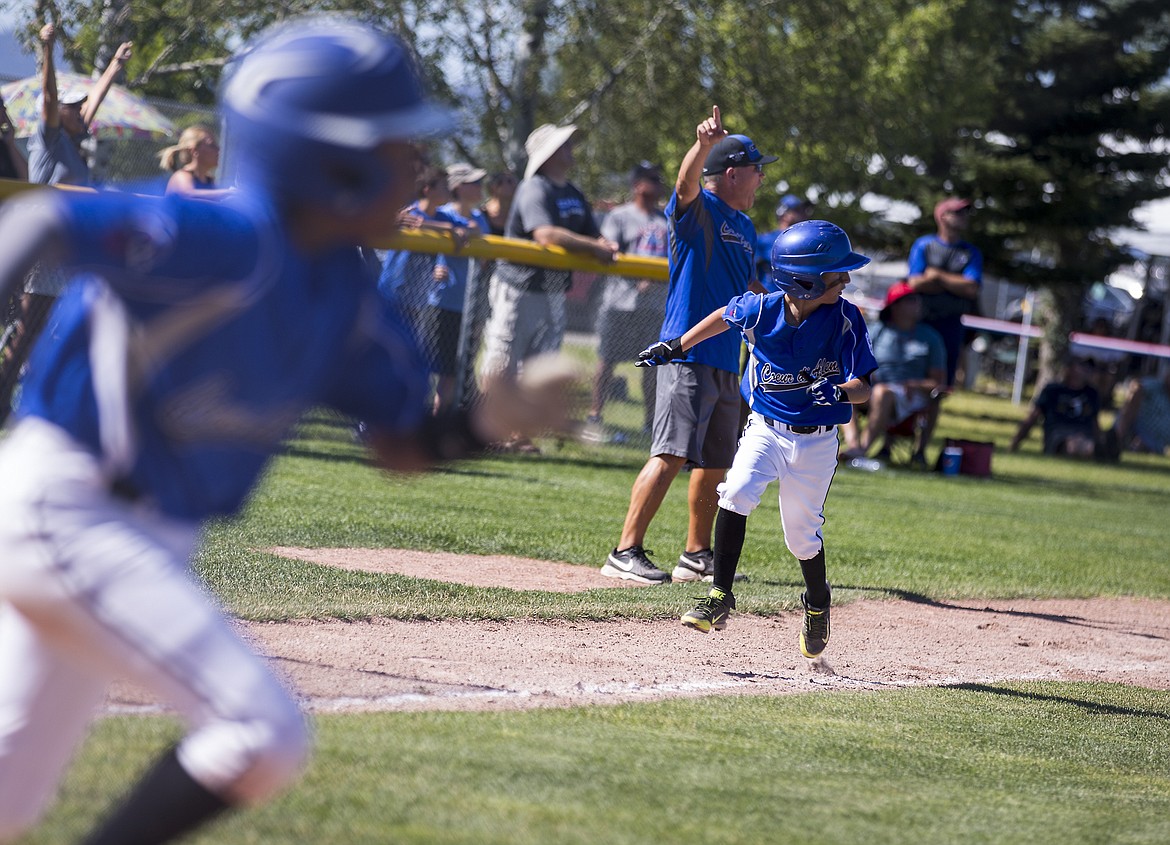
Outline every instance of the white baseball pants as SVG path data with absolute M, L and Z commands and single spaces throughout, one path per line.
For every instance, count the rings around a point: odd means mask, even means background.
M 732 466 L 718 489 L 720 507 L 747 517 L 758 505 L 769 483 L 779 481 L 779 508 L 786 547 L 799 560 L 807 560 L 815 556 L 823 546 L 824 503 L 837 465 L 838 443 L 835 428 L 817 434 L 799 434 L 780 427 L 771 427 L 760 414 L 752 413 L 739 443 Z
M 0 446 L 0 692 L 0 841 L 7 841 L 35 823 L 47 805 L 109 682 L 121 676 L 136 681 L 179 710 L 191 729 L 177 750 L 180 765 L 199 783 L 232 803 L 254 803 L 272 796 L 298 776 L 308 754 L 308 731 L 297 706 L 263 662 L 246 646 L 188 571 L 188 561 L 198 539 L 197 526 L 160 517 L 111 495 L 95 458 L 57 427 L 35 418 L 21 421 Z

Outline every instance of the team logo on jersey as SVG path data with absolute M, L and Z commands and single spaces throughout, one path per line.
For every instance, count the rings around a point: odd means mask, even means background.
M 781 371 L 764 361 L 759 373 L 759 388 L 765 392 L 781 392 L 806 389 L 811 383 L 821 378 L 827 378 L 841 373 L 840 363 L 821 358 L 814 367 L 803 367 L 796 373 Z
M 730 226 L 727 222 L 722 222 L 720 230 L 720 239 L 725 242 L 738 244 L 746 251 L 750 253 L 754 253 L 754 246 L 745 238 L 743 234 Z

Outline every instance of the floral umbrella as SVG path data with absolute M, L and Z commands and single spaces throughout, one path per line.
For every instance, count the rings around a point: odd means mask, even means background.
M 104 138 L 153 137 L 174 135 L 174 128 L 170 121 L 146 101 L 117 84 L 111 86 L 100 106 L 90 129 L 96 136 Z M 41 93 L 41 77 L 37 75 L 28 77 L 0 86 L 0 95 L 16 130 L 17 137 L 27 137 L 33 134 L 40 118 L 39 98 Z M 63 91 L 77 87 L 91 89 L 97 80 L 75 73 L 57 72 L 58 91 Z

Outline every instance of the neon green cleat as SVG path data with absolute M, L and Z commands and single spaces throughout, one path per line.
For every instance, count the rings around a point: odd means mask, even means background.
M 819 656 L 824 650 L 830 638 L 830 608 L 831 600 L 822 608 L 813 607 L 808 604 L 805 593 L 801 594 L 801 603 L 804 609 L 803 623 L 799 639 L 800 648 L 804 657 L 811 659 Z
M 707 596 L 700 599 L 697 605 L 681 617 L 681 621 L 684 626 L 693 628 L 704 633 L 708 633 L 712 630 L 722 630 L 726 628 L 731 610 L 735 608 L 735 600 L 733 594 L 713 587 Z

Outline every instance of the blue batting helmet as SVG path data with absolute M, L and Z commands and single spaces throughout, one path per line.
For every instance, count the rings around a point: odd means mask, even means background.
M 259 187 L 279 200 L 311 201 L 344 212 L 357 211 L 380 194 L 393 176 L 375 153 L 385 141 L 402 141 L 436 134 L 454 126 L 453 113 L 427 101 L 410 55 L 398 39 L 345 17 L 314 16 L 271 27 L 242 53 L 221 92 L 228 162 L 236 167 L 239 183 Z
M 764 285 L 773 292 L 783 291 L 796 299 L 811 300 L 819 297 L 827 290 L 821 274 L 832 272 L 847 272 L 864 266 L 870 262 L 869 258 L 854 252 L 848 237 L 844 230 L 832 223 L 822 220 L 809 220 L 795 224 L 784 231 L 775 239 L 771 252 L 772 279 Z

